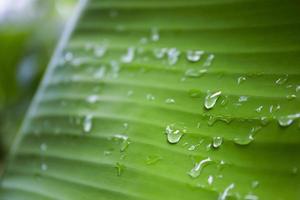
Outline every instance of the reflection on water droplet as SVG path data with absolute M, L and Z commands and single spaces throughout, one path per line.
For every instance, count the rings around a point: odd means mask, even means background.
M 232 183 L 227 187 L 226 187 L 224 191 L 220 194 L 218 200 L 226 200 L 226 198 L 227 198 L 230 191 L 231 190 L 235 187 L 234 183 Z
M 196 148 L 201 144 L 197 144 L 195 145 L 191 145 L 188 149 L 189 151 L 193 151 L 197 149 Z
M 174 104 L 175 102 L 175 100 L 171 98 L 167 98 L 165 101 L 166 104 Z
M 86 116 L 85 117 L 83 123 L 83 130 L 85 133 L 89 133 L 91 131 L 92 127 L 92 117 L 93 119 L 92 115 L 88 115 Z
M 184 134 L 186 133 L 186 128 L 184 127 L 178 126 L 174 124 L 170 124 L 172 125 L 167 125 L 165 130 L 165 134 L 166 132 L 168 142 L 172 144 L 178 143 L 183 135 Z
M 242 76 L 240 77 L 238 77 L 237 82 L 239 86 L 242 82 L 246 81 L 246 77 Z
M 205 67 L 209 67 L 212 63 L 215 57 L 214 54 L 210 54 L 207 58 L 203 65 Z
M 202 169 L 209 164 L 212 164 L 213 162 L 209 157 L 205 159 L 204 159 L 197 163 L 195 165 L 188 173 L 192 178 L 194 178 L 198 177 L 201 173 Z
M 221 91 L 216 91 L 218 92 L 210 93 L 208 91 L 207 97 L 206 95 L 204 105 L 206 109 L 210 109 L 214 107 L 218 99 L 221 94 Z
M 279 124 L 281 127 L 285 127 L 290 126 L 293 122 L 293 118 L 292 118 L 289 116 L 282 116 L 277 119 Z
M 187 69 L 185 72 L 185 76 L 187 77 L 196 78 L 201 76 L 205 74 L 206 72 L 207 74 L 207 69 L 197 69 L 189 68 L 191 69 Z
M 296 98 L 297 96 L 294 94 L 289 94 L 291 95 L 287 95 L 286 97 L 288 100 L 292 100 Z
M 288 75 L 286 75 L 284 76 L 279 78 L 274 82 L 278 85 L 281 85 L 285 83 L 288 79 Z
M 125 168 L 125 166 L 124 165 L 119 163 L 118 161 L 115 166 L 115 167 L 117 171 L 117 175 L 120 176 L 121 176 Z
M 161 159 L 162 161 L 162 157 L 158 155 L 149 155 L 146 159 L 146 163 L 147 165 L 151 165 L 156 163 L 160 161 Z
M 124 63 L 131 63 L 133 61 L 135 53 L 135 49 L 134 47 L 130 47 L 127 49 L 127 53 L 121 57 L 121 61 Z
M 264 106 L 258 106 L 260 107 L 256 108 L 256 112 L 260 113 L 262 111 L 263 107 Z
M 186 54 L 186 57 L 188 61 L 193 62 L 198 62 L 201 58 L 201 57 L 204 53 L 204 51 L 198 50 L 192 51 L 194 50 L 188 50 Z
M 222 145 L 223 141 L 223 138 L 219 136 L 215 136 L 217 137 L 213 137 L 212 147 L 214 148 L 218 148 Z
M 248 96 L 240 96 L 238 101 L 241 102 L 246 102 L 248 100 Z

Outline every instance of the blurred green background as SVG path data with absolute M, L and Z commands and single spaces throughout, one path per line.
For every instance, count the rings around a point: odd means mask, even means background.
M 59 37 L 61 35 L 64 25 L 70 16 L 77 0 L 52 0 L 48 1 L 42 0 L 0 0 L 0 175 L 2 170 L 5 157 L 22 121 L 24 115 L 29 105 L 31 99 L 37 87 L 45 69 L 54 50 Z

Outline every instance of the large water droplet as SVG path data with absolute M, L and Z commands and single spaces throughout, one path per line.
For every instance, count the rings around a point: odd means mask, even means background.
M 227 187 L 226 187 L 224 191 L 220 194 L 218 200 L 226 200 L 226 198 L 227 198 L 230 191 L 231 190 L 235 187 L 234 183 L 232 183 Z
M 188 61 L 193 62 L 198 62 L 201 58 L 201 57 L 204 53 L 204 51 L 200 50 L 194 50 L 196 51 L 190 50 L 188 50 L 186 54 L 186 57 Z
M 202 169 L 209 164 L 212 164 L 213 162 L 209 157 L 205 159 L 204 159 L 197 163 L 195 165 L 188 173 L 192 178 L 194 178 L 198 177 L 201 173 Z
M 277 119 L 280 126 L 285 127 L 290 126 L 293 122 L 293 118 L 292 118 L 289 116 L 282 116 Z
M 210 109 L 214 107 L 218 99 L 221 94 L 221 91 L 219 91 L 212 93 L 208 93 L 206 97 L 205 96 L 205 100 L 204 105 L 206 109 Z
M 168 142 L 172 144 L 178 143 L 183 135 L 184 134 L 186 133 L 186 129 L 185 127 L 181 127 L 174 125 L 176 124 L 170 124 L 172 125 L 167 125 L 165 130 L 165 134 L 166 132 Z
M 223 141 L 223 138 L 219 136 L 215 136 L 217 137 L 213 137 L 212 147 L 214 148 L 218 148 L 222 145 Z
M 121 57 L 121 61 L 124 63 L 131 63 L 133 61 L 135 53 L 135 49 L 134 47 L 130 47 L 127 49 L 127 53 Z
M 92 117 L 93 119 L 92 115 L 89 115 L 85 116 L 85 117 L 83 121 L 83 129 L 84 133 L 89 133 L 91 131 L 92 127 Z

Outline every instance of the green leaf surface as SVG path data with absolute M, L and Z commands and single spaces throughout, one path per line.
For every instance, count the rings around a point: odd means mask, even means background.
M 179 200 L 214 199 L 279 200 L 300 198 L 300 180 L 298 170 L 300 166 L 300 130 L 299 126 L 300 108 L 300 10 L 298 1 L 260 0 L 192 0 L 188 1 L 170 0 L 161 1 L 121 0 L 93 1 L 80 3 L 51 62 L 43 82 L 34 100 L 13 149 L 10 162 L 1 181 L 0 199 L 61 199 L 65 200 L 98 199 L 136 199 L 155 200 L 166 199 Z M 84 6 L 83 12 L 78 22 L 76 19 Z M 75 24 L 75 31 L 70 31 Z

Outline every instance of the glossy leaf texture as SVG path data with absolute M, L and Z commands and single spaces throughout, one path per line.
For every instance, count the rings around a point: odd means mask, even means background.
M 298 1 L 261 0 L 191 0 L 187 1 L 173 0 L 106 0 L 98 1 L 94 0 L 88 2 L 68 41 L 61 52 L 56 52 L 41 86 L 33 102 L 12 152 L 12 156 L 1 182 L 0 199 L 59 199 L 63 200 L 96 199 L 142 199 L 149 200 L 244 199 L 248 200 L 265 199 L 299 199 L 300 139 L 299 123 L 300 111 L 300 11 Z

